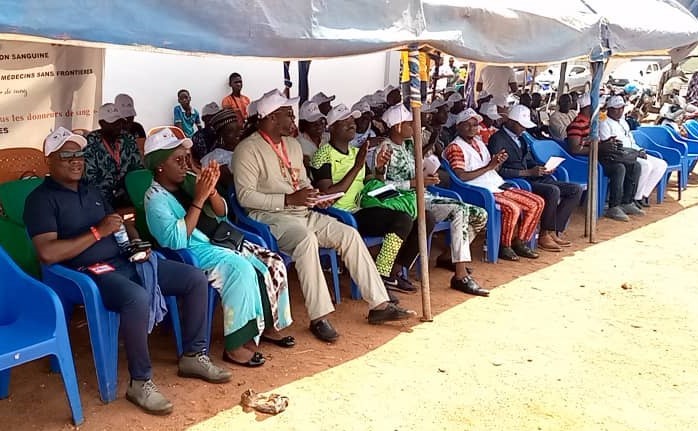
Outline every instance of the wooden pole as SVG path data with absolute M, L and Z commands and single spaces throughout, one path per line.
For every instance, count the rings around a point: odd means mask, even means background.
M 537 66 L 534 66 L 532 74 L 532 78 L 533 78 L 530 85 L 530 92 L 533 93 L 534 91 L 535 79 L 537 75 Z
M 421 125 L 421 100 L 419 74 L 419 44 L 410 44 L 409 49 L 410 91 L 410 98 L 413 120 L 415 163 L 415 172 L 417 199 L 418 232 L 420 259 L 423 321 L 432 321 L 429 276 L 429 258 L 427 246 L 427 241 L 423 165 Z
M 562 64 L 561 62 L 560 72 L 556 95 L 557 95 L 556 99 L 559 100 L 559 98 L 563 93 L 564 95 L 564 87 L 566 79 L 567 62 L 563 62 Z

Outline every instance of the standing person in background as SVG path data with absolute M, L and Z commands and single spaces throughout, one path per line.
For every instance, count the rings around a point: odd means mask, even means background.
M 237 120 L 241 127 L 242 127 L 248 116 L 248 107 L 250 103 L 250 99 L 241 93 L 243 86 L 242 76 L 236 72 L 229 75 L 229 85 L 231 88 L 231 93 L 224 98 L 221 103 L 221 108 L 229 108 L 234 110 L 236 115 Z
M 146 139 L 146 133 L 142 125 L 134 121 L 136 114 L 137 116 L 133 100 L 128 94 L 120 94 L 115 97 L 114 103 L 122 116 L 123 122 L 123 130 L 133 135 L 137 139 Z
M 122 115 L 114 103 L 108 103 L 101 106 L 98 113 L 99 129 L 93 131 L 86 136 L 87 144 L 85 148 L 85 175 L 91 185 L 95 185 L 113 208 L 118 209 L 133 206 L 125 189 L 124 178 L 129 171 L 143 168 L 141 158 L 134 136 L 123 130 L 123 122 Z
M 507 98 L 510 93 L 517 93 L 518 89 L 514 71 L 510 66 L 494 66 L 490 65 L 483 68 L 480 74 L 476 87 L 476 92 L 484 91 L 488 94 L 493 96 L 493 101 L 498 107 L 501 113 L 507 108 Z
M 189 91 L 185 89 L 182 89 L 177 92 L 179 104 L 174 107 L 174 125 L 180 128 L 185 133 L 186 137 L 191 138 L 197 130 L 202 128 L 200 117 L 198 112 L 195 108 L 191 107 L 191 97 Z

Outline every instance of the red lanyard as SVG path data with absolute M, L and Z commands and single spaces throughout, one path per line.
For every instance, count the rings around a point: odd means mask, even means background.
M 286 145 L 282 138 L 279 144 L 276 144 L 269 135 L 262 131 L 259 131 L 260 136 L 271 146 L 280 162 L 282 170 L 286 170 L 290 176 L 290 177 L 294 190 L 298 189 L 299 182 L 298 175 L 292 167 L 288 154 Z
M 114 148 L 111 147 L 103 137 L 102 141 L 105 148 L 115 162 L 117 170 L 120 172 L 121 162 L 121 156 L 120 152 L 121 148 L 121 143 L 118 137 L 116 140 Z

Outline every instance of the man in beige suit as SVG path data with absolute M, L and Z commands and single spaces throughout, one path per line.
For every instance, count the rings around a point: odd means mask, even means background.
M 318 252 L 319 247 L 335 248 L 340 252 L 345 264 L 369 305 L 368 322 L 374 324 L 407 319 L 414 314 L 391 303 L 375 264 L 360 235 L 355 229 L 340 222 L 329 216 L 309 210 L 313 207 L 327 207 L 333 202 L 318 200 L 318 191 L 311 186 L 303 164 L 303 156 L 300 143 L 290 135 L 294 122 L 293 106 L 298 99 L 287 99 L 278 92 L 271 91 L 255 102 L 260 119 L 258 130 L 236 147 L 231 161 L 238 200 L 253 218 L 268 225 L 282 251 L 292 256 L 295 263 L 310 319 L 310 329 L 317 338 L 329 342 L 335 341 L 338 335 L 327 318 L 334 309 L 320 263 Z

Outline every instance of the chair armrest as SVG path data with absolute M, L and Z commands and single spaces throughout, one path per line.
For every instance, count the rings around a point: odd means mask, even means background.
M 459 201 L 463 201 L 462 200 L 461 196 L 455 191 L 440 187 L 436 186 L 430 186 L 426 188 L 429 192 L 437 196 L 448 198 L 455 199 Z
M 325 209 L 315 209 L 315 211 L 328 215 L 347 225 L 351 226 L 358 229 L 358 225 L 352 213 L 333 207 L 329 207 Z
M 234 225 L 243 229 L 249 233 L 257 236 L 263 243 L 265 247 L 273 251 L 278 251 L 278 245 L 268 225 L 257 221 L 248 216 L 239 204 L 236 198 L 234 188 L 231 186 L 228 196 L 228 205 L 237 219 Z M 252 243 L 257 241 L 250 239 Z
M 508 183 L 516 185 L 519 188 L 526 191 L 531 192 L 532 188 L 529 182 L 521 178 L 510 178 L 505 181 Z
M 63 303 L 75 304 L 78 303 L 83 303 L 88 307 L 93 307 L 100 313 L 105 313 L 108 311 L 104 306 L 98 289 L 92 278 L 83 273 L 58 264 L 51 265 L 42 265 L 43 282 L 53 289 L 61 299 Z
M 556 180 L 556 181 L 563 182 L 569 182 L 569 174 L 567 170 L 564 166 L 558 166 L 553 176 Z

